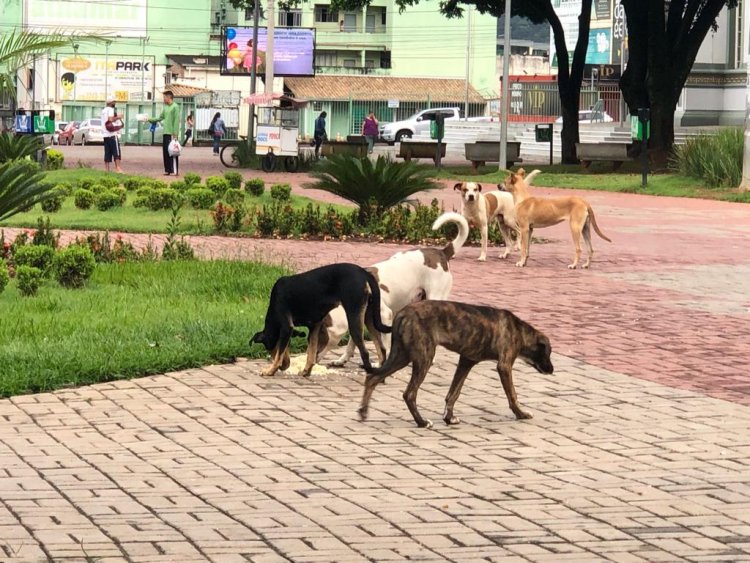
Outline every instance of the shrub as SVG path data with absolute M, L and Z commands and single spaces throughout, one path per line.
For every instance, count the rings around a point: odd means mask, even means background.
M 55 185 L 55 190 L 66 197 L 72 195 L 74 188 L 72 184 L 68 182 L 61 182 Z
M 230 188 L 224 193 L 223 200 L 231 206 L 234 207 L 240 206 L 244 203 L 245 195 L 243 191 L 239 189 Z
M 224 173 L 224 178 L 229 182 L 230 188 L 234 189 L 238 189 L 238 190 L 242 188 L 243 178 L 240 172 L 232 171 L 228 171 Z
M 322 216 L 321 211 L 319 206 L 315 206 L 311 203 L 308 203 L 302 213 L 300 220 L 300 227 L 302 232 L 312 235 L 316 235 L 321 232 Z
M 366 157 L 361 159 L 346 155 L 334 155 L 320 162 L 310 174 L 318 180 L 304 187 L 328 191 L 355 203 L 359 206 L 358 221 L 361 225 L 367 224 L 373 212 L 378 215 L 387 209 L 397 205 L 418 192 L 435 189 L 440 186 L 430 178 L 434 173 L 434 169 L 411 162 L 394 162 L 380 155 L 375 162 Z
M 211 190 L 204 188 L 195 188 L 187 190 L 186 195 L 187 200 L 194 209 L 210 209 L 216 201 L 216 194 Z
M 155 191 L 153 187 L 149 185 L 145 185 L 147 186 L 142 186 L 137 189 L 136 192 L 136 196 L 143 197 L 148 197 Z
M 18 266 L 16 269 L 16 279 L 19 292 L 22 296 L 32 296 L 36 295 L 43 279 L 42 271 L 38 268 L 31 266 Z
M 189 172 L 184 175 L 183 179 L 186 184 L 191 185 L 199 185 L 201 181 L 201 177 L 198 173 Z
M 44 275 L 48 274 L 55 255 L 55 251 L 52 247 L 45 245 L 27 245 L 18 248 L 14 255 L 14 261 L 17 267 L 28 266 L 38 269 Z
M 96 196 L 96 206 L 98 210 L 102 211 L 106 211 L 115 207 L 121 206 L 120 195 L 112 191 L 104 191 Z
M 124 188 L 128 191 L 135 191 L 142 187 L 146 184 L 150 183 L 149 181 L 142 178 L 135 177 L 131 177 L 126 179 L 123 183 Z
M 148 185 L 150 186 L 154 189 L 167 189 L 170 187 L 168 183 L 160 180 L 151 179 L 145 181 L 148 182 L 144 185 Z
M 184 198 L 180 193 L 175 190 L 168 188 L 160 188 L 152 191 L 147 200 L 147 207 L 153 211 L 164 209 L 171 209 L 181 204 Z
M 233 208 L 221 202 L 218 202 L 211 213 L 214 225 L 215 231 L 220 233 L 224 233 L 228 231 L 230 227 L 232 216 L 234 212 Z
M 72 245 L 56 253 L 53 265 L 56 279 L 63 287 L 70 288 L 78 288 L 82 287 L 92 274 L 95 267 L 95 262 L 94 257 L 91 251 L 88 247 L 77 245 Z
M 63 153 L 57 150 L 53 149 L 47 150 L 46 170 L 58 170 L 64 168 L 64 157 Z
M 64 203 L 65 197 L 61 192 L 57 192 L 57 195 L 52 196 L 45 199 L 41 202 L 41 208 L 44 212 L 49 213 L 54 213 L 59 211 Z
M 118 188 L 121 184 L 120 180 L 114 177 L 106 176 L 99 179 L 98 182 L 101 185 L 106 189 Z
M 116 187 L 110 190 L 110 191 L 118 195 L 120 203 L 120 205 L 124 205 L 126 203 L 127 199 L 127 190 L 123 187 Z
M 78 187 L 81 189 L 91 190 L 92 186 L 96 183 L 93 179 L 89 178 L 85 178 L 78 181 Z
M 183 192 L 190 188 L 191 186 L 184 181 L 182 180 L 178 180 L 173 182 L 169 185 L 170 188 L 175 190 L 179 192 Z
M 213 176 L 206 178 L 206 187 L 212 190 L 220 198 L 230 187 L 229 182 L 225 178 L 217 176 Z
M 688 140 L 684 145 L 676 147 L 672 165 L 683 174 L 702 179 L 708 187 L 736 187 L 740 185 L 742 177 L 742 172 L 744 133 L 741 128 L 728 128 L 720 130 L 716 135 L 704 135 Z
M 183 235 L 178 241 L 177 235 L 179 231 L 181 221 L 178 208 L 172 208 L 172 216 L 166 230 L 168 234 L 162 252 L 162 260 L 192 260 L 195 258 L 192 246 L 187 242 Z
M 110 262 L 112 259 L 112 252 L 108 230 L 102 235 L 95 233 L 89 234 L 86 238 L 82 240 L 78 238 L 75 239 L 74 244 L 88 248 L 94 257 L 95 262 Z
M 279 201 L 286 201 L 290 200 L 291 196 L 291 186 L 288 184 L 275 184 L 271 186 L 270 191 L 271 197 Z
M 99 182 L 92 184 L 89 189 L 96 195 L 100 194 L 108 190 L 109 188 L 103 184 Z
M 37 228 L 33 235 L 32 240 L 32 245 L 45 245 L 54 248 L 58 247 L 60 235 L 54 233 L 51 227 L 50 221 L 48 217 L 44 220 L 40 216 L 37 220 Z
M 10 277 L 9 275 L 7 266 L 4 260 L 0 259 L 0 293 L 2 293 L 7 286 L 9 282 Z
M 262 195 L 265 190 L 265 181 L 261 178 L 253 178 L 245 182 L 245 190 L 252 195 L 257 197 Z
M 74 192 L 74 203 L 76 208 L 85 210 L 90 208 L 93 204 L 95 200 L 95 195 L 92 191 L 85 189 L 81 188 Z

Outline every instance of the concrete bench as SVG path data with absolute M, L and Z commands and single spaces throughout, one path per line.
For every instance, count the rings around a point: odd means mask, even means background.
M 342 141 L 325 141 L 321 147 L 321 155 L 324 156 L 338 155 L 343 154 L 350 155 L 359 158 L 367 157 L 367 148 L 366 141 L 364 144 L 358 141 L 354 142 Z
M 577 156 L 584 168 L 588 168 L 593 161 L 599 161 L 612 162 L 614 171 L 619 169 L 624 162 L 634 160 L 631 152 L 633 148 L 633 143 L 602 142 L 600 143 L 576 143 Z
M 437 164 L 437 160 L 436 156 L 437 150 L 437 141 L 424 141 L 402 140 L 399 147 L 399 151 L 396 157 L 403 158 L 407 161 L 418 158 L 429 158 Z M 444 158 L 446 153 L 446 143 L 441 143 L 441 158 Z
M 467 160 L 471 161 L 473 171 L 477 171 L 478 167 L 483 165 L 487 162 L 499 162 L 500 152 L 500 140 L 496 141 L 478 141 L 471 143 L 465 143 L 465 156 Z M 516 163 L 524 162 L 520 155 L 520 142 L 506 142 L 506 168 L 511 168 Z

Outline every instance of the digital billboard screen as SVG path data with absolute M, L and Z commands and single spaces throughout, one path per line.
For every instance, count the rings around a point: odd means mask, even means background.
M 314 76 L 315 29 L 307 28 L 274 28 L 273 66 L 274 76 Z M 250 75 L 254 64 L 257 75 L 264 76 L 266 67 L 267 28 L 258 28 L 258 44 L 255 50 L 252 42 L 253 32 L 252 27 L 233 27 L 224 28 L 222 43 L 222 62 L 221 75 Z

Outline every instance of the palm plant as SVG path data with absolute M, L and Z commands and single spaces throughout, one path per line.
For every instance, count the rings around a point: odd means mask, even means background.
M 44 174 L 34 162 L 27 160 L 11 160 L 0 165 L 0 222 L 38 203 L 56 195 L 53 184 L 43 182 Z
M 357 204 L 359 208 L 359 220 L 362 225 L 368 221 L 372 213 L 380 213 L 403 202 L 418 192 L 435 189 L 440 187 L 432 178 L 434 172 L 431 168 L 411 162 L 395 162 L 381 155 L 375 162 L 368 158 L 358 158 L 347 155 L 334 155 L 318 163 L 310 173 L 317 181 L 303 185 L 306 188 L 327 191 Z
M 4 163 L 13 160 L 23 159 L 27 157 L 33 157 L 36 151 L 43 148 L 43 140 L 41 137 L 29 135 L 20 135 L 16 136 L 9 133 L 2 133 L 0 136 L 0 163 Z

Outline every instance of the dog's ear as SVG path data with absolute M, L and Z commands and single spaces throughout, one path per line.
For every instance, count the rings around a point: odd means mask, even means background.
M 477 189 L 480 193 L 482 190 L 482 185 L 477 183 L 476 185 L 477 187 Z
M 258 332 L 251 338 L 250 342 L 251 344 L 256 343 L 263 343 L 264 341 L 264 337 L 265 335 L 263 331 L 259 332 Z
M 519 168 L 516 173 L 518 176 L 522 178 L 525 177 L 526 173 L 524 169 L 525 168 Z
M 454 186 L 454 191 L 457 190 L 461 190 L 463 185 L 463 183 L 456 183 Z
M 514 185 L 519 178 L 516 174 L 511 172 L 507 179 L 506 180 L 506 185 Z
M 497 184 L 496 186 L 499 191 L 507 191 L 504 183 L 500 183 L 502 184 Z

